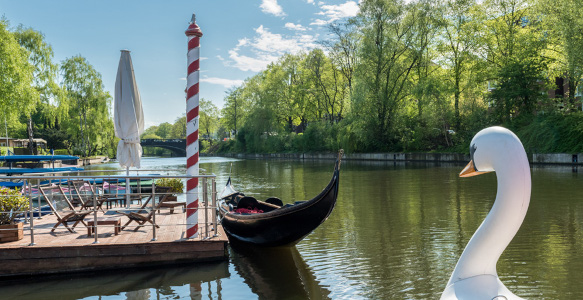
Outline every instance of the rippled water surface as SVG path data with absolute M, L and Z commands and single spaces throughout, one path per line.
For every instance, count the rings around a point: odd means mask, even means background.
M 134 272 L 115 272 L 44 280 L 38 278 L 24 282 L 6 283 L 0 289 L 0 298 L 13 299 L 318 299 L 438 299 L 464 247 L 491 207 L 496 193 L 495 173 L 471 178 L 457 178 L 463 165 L 405 164 L 347 161 L 342 166 L 338 203 L 329 219 L 294 248 L 260 249 L 245 247 L 231 247 L 229 262 L 200 264 Z M 570 167 L 536 167 L 531 169 L 533 186 L 530 208 L 521 229 L 500 259 L 497 267 L 500 278 L 516 294 L 529 299 L 583 299 L 583 169 L 575 170 Z M 321 191 L 331 178 L 333 161 L 238 160 L 219 158 L 202 158 L 201 167 L 217 175 L 218 187 L 225 184 L 232 164 L 233 184 L 242 191 L 259 199 L 276 196 L 287 202 L 310 199 Z M 143 159 L 143 168 L 170 169 L 185 166 L 184 158 Z

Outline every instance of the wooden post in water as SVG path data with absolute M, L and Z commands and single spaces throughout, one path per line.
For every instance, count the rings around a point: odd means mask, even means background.
M 187 75 L 187 94 L 186 98 L 187 106 L 186 112 L 187 116 L 187 143 L 186 147 L 187 157 L 187 175 L 195 176 L 199 176 L 199 143 L 198 139 L 199 119 L 199 76 L 200 38 L 203 34 L 195 21 L 195 15 L 193 14 L 190 24 L 185 33 L 188 38 L 188 52 L 187 56 L 188 62 Z M 199 205 L 198 192 L 198 178 L 190 178 L 187 182 L 187 204 L 186 209 L 187 223 L 186 238 L 194 238 L 198 237 L 198 209 Z

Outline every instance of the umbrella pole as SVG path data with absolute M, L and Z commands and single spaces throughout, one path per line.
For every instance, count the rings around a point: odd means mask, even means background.
M 125 180 L 126 184 L 126 208 L 128 208 L 129 209 L 131 204 L 130 200 L 130 196 L 131 190 L 129 176 L 129 166 L 127 166 L 126 169 L 126 176 Z

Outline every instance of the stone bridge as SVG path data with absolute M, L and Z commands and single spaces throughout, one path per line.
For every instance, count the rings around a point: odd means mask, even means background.
M 186 139 L 141 139 L 141 147 L 159 147 L 164 148 L 170 150 L 176 154 L 176 156 L 186 156 Z

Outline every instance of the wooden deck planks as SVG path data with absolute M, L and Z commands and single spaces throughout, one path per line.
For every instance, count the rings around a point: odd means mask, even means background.
M 137 223 L 133 222 L 129 227 L 121 231 L 119 235 L 114 235 L 113 224 L 97 227 L 98 244 L 94 243 L 94 236 L 88 236 L 86 227 L 79 223 L 75 229 L 76 233 L 70 233 L 62 224 L 51 234 L 51 229 L 57 221 L 55 215 L 46 215 L 39 219 L 34 219 L 34 246 L 30 246 L 30 224 L 25 224 L 24 239 L 17 241 L 4 243 L 0 243 L 0 266 L 0 277 L 66 272 L 73 270 L 77 271 L 131 267 L 142 265 L 213 260 L 223 260 L 227 258 L 226 247 L 228 240 L 222 228 L 218 227 L 219 236 L 213 238 L 214 232 L 210 232 L 211 239 L 202 240 L 204 234 L 203 213 L 199 213 L 200 231 L 199 238 L 191 240 L 183 240 L 186 219 L 183 211 L 178 209 L 172 214 L 164 210 L 156 215 L 156 223 L 162 227 L 156 230 L 156 241 L 152 241 L 153 234 L 151 224 L 146 225 L 134 232 Z M 121 225 L 128 221 L 127 217 L 122 216 Z M 99 212 L 98 217 L 103 216 L 103 212 Z M 87 216 L 92 219 L 93 215 Z
M 46 215 L 41 219 L 34 219 L 35 237 L 35 245 L 59 246 L 91 244 L 95 241 L 93 236 L 87 236 L 87 228 L 82 224 L 78 224 L 75 229 L 76 233 L 71 233 L 62 225 L 56 228 L 55 232 L 51 232 L 52 227 L 57 221 L 55 216 L 51 215 Z M 152 224 L 147 224 L 134 231 L 138 223 L 133 222 L 117 236 L 114 235 L 113 225 L 101 225 L 97 228 L 98 236 L 100 243 L 110 243 L 114 244 L 123 243 L 136 243 L 150 241 L 152 237 Z M 173 241 L 180 240 L 185 227 L 185 221 L 184 213 L 175 213 L 163 212 L 156 215 L 156 222 L 161 228 L 156 229 L 156 235 L 158 240 L 163 241 Z M 30 225 L 26 223 L 24 237 L 22 240 L 0 244 L 0 249 L 10 247 L 16 247 L 25 246 L 30 243 Z M 202 214 L 200 214 L 200 234 L 204 235 L 205 227 L 202 218 Z M 122 226 L 128 220 L 126 216 L 122 216 Z M 103 217 L 103 213 L 99 213 L 99 217 Z M 211 231 L 211 236 L 215 233 Z

